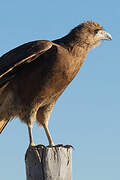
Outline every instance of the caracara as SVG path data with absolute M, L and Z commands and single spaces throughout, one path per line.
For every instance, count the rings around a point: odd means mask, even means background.
M 48 122 L 51 113 L 57 100 L 69 84 L 74 78 L 78 72 L 89 50 L 99 44 L 103 40 L 113 40 L 110 34 L 104 31 L 102 26 L 97 23 L 91 21 L 87 21 L 79 25 L 70 31 L 70 33 L 63 37 L 54 41 L 42 40 L 35 41 L 24 44 L 12 50 L 0 57 L 0 133 L 10 120 L 16 117 L 19 117 L 21 121 L 25 122 L 27 124 L 28 128 L 30 144 L 32 147 L 34 144 L 32 133 L 32 127 L 35 120 L 43 127 L 46 133 L 50 146 L 54 146 L 54 144 L 48 129 Z

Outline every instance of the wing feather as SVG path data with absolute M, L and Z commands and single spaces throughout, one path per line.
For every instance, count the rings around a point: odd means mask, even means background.
M 14 77 L 14 73 L 12 73 L 18 66 L 23 65 L 25 63 L 30 63 L 32 61 L 36 60 L 40 55 L 44 53 L 51 48 L 55 44 L 50 41 L 44 40 L 38 40 L 40 41 L 35 41 L 24 44 L 14 49 L 3 55 L 0 59 L 0 87 L 9 80 L 13 78 Z M 56 45 L 57 47 L 57 44 Z
M 0 134 L 1 134 L 3 130 L 9 121 L 10 120 L 3 120 L 1 121 L 0 122 Z

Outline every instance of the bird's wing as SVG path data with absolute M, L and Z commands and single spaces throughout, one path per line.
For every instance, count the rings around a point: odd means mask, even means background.
M 1 134 L 3 130 L 9 121 L 10 120 L 3 120 L 1 121 L 0 122 L 0 134 Z
M 8 80 L 12 78 L 12 76 L 15 76 L 12 73 L 14 70 L 18 68 L 18 66 L 23 65 L 25 63 L 30 63 L 32 61 L 36 60 L 40 55 L 44 53 L 52 47 L 53 45 L 58 46 L 58 45 L 50 41 L 44 40 L 38 40 L 40 41 L 35 41 L 24 44 L 12 50 L 0 57 L 0 86 L 1 86 Z

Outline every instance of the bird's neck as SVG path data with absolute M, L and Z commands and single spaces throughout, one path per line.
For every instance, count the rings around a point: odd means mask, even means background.
M 60 39 L 55 40 L 54 43 L 58 44 L 68 50 L 70 55 L 73 56 L 72 61 L 70 64 L 70 68 L 67 70 L 69 75 L 70 74 L 72 75 L 70 76 L 69 77 L 69 82 L 73 81 L 72 80 L 76 75 L 79 71 L 80 68 L 84 61 L 86 56 L 87 56 L 89 49 L 90 49 L 89 46 L 85 45 L 84 43 L 82 44 L 81 42 L 79 43 L 76 38 L 75 40 L 74 38 L 69 36 L 69 35 L 66 36 Z
M 65 48 L 74 56 L 82 58 L 86 56 L 90 48 L 88 44 L 84 43 L 81 42 L 83 41 L 78 41 L 77 38 L 72 36 L 72 34 L 69 34 L 61 38 L 54 41 L 53 42 L 58 44 Z

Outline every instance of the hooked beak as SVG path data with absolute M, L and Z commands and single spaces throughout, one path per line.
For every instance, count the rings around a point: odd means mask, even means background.
M 106 32 L 103 30 L 99 30 L 97 34 L 96 35 L 99 40 L 112 40 L 112 36 L 107 32 Z

